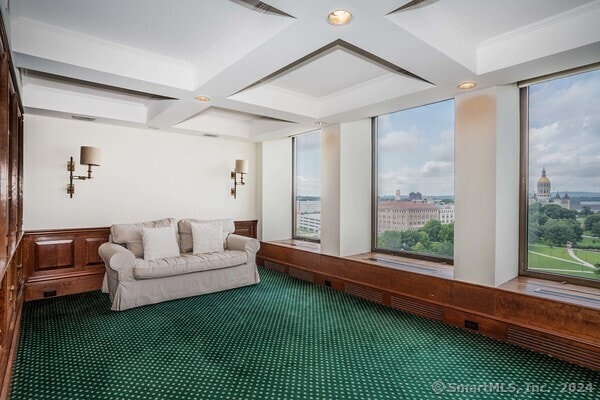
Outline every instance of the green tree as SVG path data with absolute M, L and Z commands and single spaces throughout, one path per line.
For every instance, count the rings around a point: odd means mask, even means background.
M 537 221 L 533 220 L 535 221 L 530 221 L 528 225 L 528 242 L 531 243 L 538 243 L 541 237 L 541 227 L 540 225 Z
M 549 218 L 547 215 L 540 211 L 539 207 L 537 210 L 531 211 L 530 209 L 529 218 L 529 225 L 536 223 L 540 226 L 542 226 L 546 223 Z
M 420 242 L 418 242 L 414 245 L 416 246 L 413 246 L 412 251 L 420 253 L 424 253 L 426 249 L 424 245 Z
M 402 232 L 396 231 L 386 231 L 379 235 L 377 242 L 377 247 L 389 249 L 394 250 L 402 250 Z
M 593 211 L 592 213 L 590 206 L 586 206 L 588 205 L 584 206 L 583 206 L 579 213 L 579 215 L 583 217 L 588 217 L 586 216 L 592 215 Z
M 573 210 L 569 210 L 562 207 L 556 204 L 548 204 L 541 207 L 540 212 L 541 212 L 550 218 L 555 219 L 576 219 L 577 211 Z
M 426 233 L 431 241 L 436 242 L 440 241 L 440 233 L 442 226 L 441 222 L 437 220 L 431 220 L 426 223 L 424 227 L 420 229 L 422 231 Z
M 593 235 L 598 236 L 600 236 L 600 212 L 588 216 L 585 218 L 584 225 L 586 231 L 590 231 Z
M 548 219 L 548 220 L 541 230 L 542 237 L 553 246 L 565 246 L 568 241 L 575 242 L 582 239 L 581 238 L 582 231 L 580 226 L 576 221 L 560 219 Z
M 454 247 L 453 243 L 448 241 L 443 241 L 445 242 L 439 242 L 433 243 L 431 247 L 431 251 L 432 253 L 440 256 L 449 258 L 453 258 L 453 255 Z
M 404 248 L 406 250 L 412 249 L 416 244 L 419 240 L 419 232 L 417 231 L 413 231 L 409 230 L 407 231 L 403 231 L 401 237 L 402 237 L 401 241 Z
M 451 224 L 443 225 L 442 226 L 439 233 L 439 241 L 442 242 L 448 242 L 452 244 L 454 243 L 454 225 L 452 222 Z

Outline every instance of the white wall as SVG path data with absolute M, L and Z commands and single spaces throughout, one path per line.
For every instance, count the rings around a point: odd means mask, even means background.
M 260 218 L 259 239 L 267 241 L 291 239 L 292 233 L 292 141 L 290 137 L 280 140 L 265 142 L 258 145 L 259 163 L 262 167 L 261 176 L 261 184 L 258 189 L 260 198 L 262 199 L 260 207 Z
M 321 145 L 322 157 L 321 173 L 322 177 L 321 190 L 321 253 L 339 256 L 344 256 L 371 251 L 371 200 L 372 196 L 371 173 L 371 124 L 369 119 L 352 122 L 329 126 L 322 129 Z
M 321 131 L 321 233 L 320 237 L 321 241 L 321 253 L 338 256 L 340 253 L 340 237 L 341 233 L 340 228 L 340 187 L 341 183 L 340 174 L 340 156 L 341 128 L 339 124 L 324 127 Z
M 492 286 L 496 286 L 518 275 L 518 244 L 519 236 L 518 217 L 519 195 L 519 122 L 518 90 L 516 86 L 505 86 L 470 92 L 456 97 L 455 106 L 455 236 L 454 279 Z
M 371 251 L 371 234 L 372 170 L 372 142 L 371 119 L 363 120 L 341 124 L 341 150 L 340 171 L 341 175 L 340 190 L 340 230 L 341 234 L 340 255 L 344 256 Z
M 26 115 L 24 127 L 24 230 L 108 226 L 114 223 L 134 222 L 167 217 L 230 218 L 241 220 L 257 219 L 256 168 L 256 144 L 248 143 L 95 123 L 31 115 Z M 94 168 L 93 180 L 75 181 L 75 196 L 71 199 L 66 192 L 68 177 L 66 163 L 71 155 L 78 164 L 80 145 L 98 146 L 102 151 L 102 166 Z M 248 159 L 250 164 L 249 174 L 245 178 L 246 184 L 238 187 L 237 200 L 230 197 L 231 180 L 230 175 L 235 159 Z M 77 164 L 75 174 L 85 175 L 86 167 Z

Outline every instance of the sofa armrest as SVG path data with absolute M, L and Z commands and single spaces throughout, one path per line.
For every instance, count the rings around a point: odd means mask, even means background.
M 112 243 L 105 243 L 100 246 L 98 251 L 100 256 L 104 262 L 106 267 L 118 272 L 119 277 L 119 281 L 134 280 L 133 269 L 136 257 L 131 251 L 120 245 Z
M 236 250 L 245 251 L 255 256 L 260 248 L 260 242 L 256 239 L 234 234 L 229 234 L 227 237 L 227 248 L 232 250 Z

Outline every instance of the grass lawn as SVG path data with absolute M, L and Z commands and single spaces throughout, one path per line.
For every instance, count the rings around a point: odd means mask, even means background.
M 599 248 L 600 250 L 600 239 L 596 238 L 595 239 L 589 238 L 582 238 L 582 240 L 577 242 L 577 245 L 582 246 L 595 246 Z
M 528 264 L 529 268 L 561 269 L 577 271 L 589 271 L 590 269 L 583 266 L 563 261 L 542 256 L 537 254 L 532 254 L 531 251 L 528 255 Z
M 550 256 L 556 257 L 571 261 L 575 261 L 569 255 L 566 248 L 562 247 L 551 247 L 543 245 L 529 245 L 529 251 L 532 251 Z
M 576 261 L 569 256 L 566 248 L 562 248 L 556 247 L 552 248 L 542 245 L 530 245 L 528 256 L 528 268 L 536 270 L 540 272 L 547 272 L 552 273 L 552 270 L 556 270 L 556 274 L 581 277 L 600 280 L 600 275 L 589 273 L 592 271 L 590 268 L 567 261 Z M 600 263 L 600 253 L 582 250 L 575 250 L 576 255 L 582 259 L 593 264 L 595 259 L 598 258 Z M 560 259 L 551 258 L 539 255 L 542 254 L 558 258 Z M 536 254 L 532 254 L 531 251 L 541 254 Z M 543 271 L 538 270 L 543 268 Z
M 574 249 L 574 253 L 581 259 L 594 265 L 598 263 L 600 263 L 600 252 L 596 251 L 591 251 Z

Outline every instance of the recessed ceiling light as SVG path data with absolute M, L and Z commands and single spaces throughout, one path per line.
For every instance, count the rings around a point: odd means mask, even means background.
M 463 82 L 456 87 L 463 90 L 466 90 L 474 88 L 478 85 L 474 82 Z
M 336 10 L 330 13 L 327 17 L 327 21 L 332 25 L 339 26 L 346 25 L 352 21 L 352 15 L 349 11 L 339 9 L 341 10 Z
M 206 102 L 210 101 L 210 98 L 205 96 L 196 96 L 195 98 L 197 101 Z
M 319 121 L 315 122 L 315 125 L 319 126 L 323 126 L 327 125 L 327 122 L 323 121 Z

